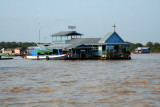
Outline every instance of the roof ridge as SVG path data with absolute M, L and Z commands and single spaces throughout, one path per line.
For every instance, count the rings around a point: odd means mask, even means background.
M 76 35 L 84 35 L 82 34 L 81 34 L 75 31 L 62 31 L 55 33 L 49 36 L 53 36 L 51 37 L 56 36 L 66 36 L 73 35 L 71 36 Z

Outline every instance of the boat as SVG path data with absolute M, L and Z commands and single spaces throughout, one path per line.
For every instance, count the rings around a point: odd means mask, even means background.
M 2 58 L 1 53 L 0 56 L 0 60 L 9 60 L 14 58 Z
M 0 58 L 0 60 L 9 60 L 14 58 Z
M 149 47 L 138 47 L 136 48 L 134 53 L 137 53 L 141 54 L 146 53 L 150 53 L 150 51 L 151 51 Z
M 43 59 L 49 60 L 54 59 L 65 59 L 69 56 L 67 54 L 63 54 L 62 52 L 63 51 L 59 49 L 47 50 L 42 50 L 35 48 L 34 48 L 28 52 L 30 53 L 23 58 L 28 59 L 34 59 L 32 60 L 36 59 L 34 60 Z
M 49 60 L 54 59 L 66 59 L 68 56 L 65 54 L 61 54 L 63 55 L 44 55 L 34 56 L 28 55 L 24 58 L 29 59 L 45 59 Z

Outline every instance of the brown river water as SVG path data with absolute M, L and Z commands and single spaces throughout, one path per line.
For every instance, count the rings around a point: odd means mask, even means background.
M 132 60 L 30 60 L 24 59 L 20 57 L 16 57 L 12 60 L 0 60 L 0 107 L 160 107 L 160 54 L 132 54 Z

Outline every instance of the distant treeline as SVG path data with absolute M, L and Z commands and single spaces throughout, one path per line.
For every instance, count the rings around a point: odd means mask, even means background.
M 137 47 L 149 47 L 151 50 L 151 52 L 160 52 L 160 43 L 154 42 L 156 43 L 150 42 L 148 42 L 144 45 L 140 43 L 130 43 L 131 44 L 129 49 L 130 51 L 134 51 Z M 126 42 L 128 43 L 130 42 Z
M 27 49 L 25 48 L 32 46 L 37 46 L 35 42 L 2 42 L 4 41 L 0 42 L 0 49 L 5 48 L 5 49 L 9 48 L 13 48 L 22 47 L 23 49 Z M 134 51 L 137 47 L 150 47 L 152 53 L 153 52 L 160 52 L 160 43 L 154 42 L 156 43 L 150 42 L 148 42 L 144 45 L 140 43 L 133 43 L 127 42 L 125 43 L 130 43 L 131 44 L 129 48 L 130 51 Z
M 36 46 L 36 43 L 32 42 L 2 42 L 4 41 L 0 42 L 0 49 L 5 48 L 6 49 L 11 48 L 15 48 L 20 47 L 24 49 L 24 50 L 28 47 L 32 46 Z

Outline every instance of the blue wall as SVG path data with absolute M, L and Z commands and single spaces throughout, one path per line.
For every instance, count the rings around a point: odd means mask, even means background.
M 106 46 L 106 49 L 112 50 L 111 49 L 113 50 L 114 48 L 114 46 Z
M 37 56 L 38 54 L 36 50 L 37 49 L 35 49 L 31 51 L 31 55 L 33 56 Z
M 150 53 L 150 49 L 143 49 L 142 48 L 141 53 Z
M 107 43 L 124 43 L 124 42 L 119 35 L 115 32 L 104 42 Z

